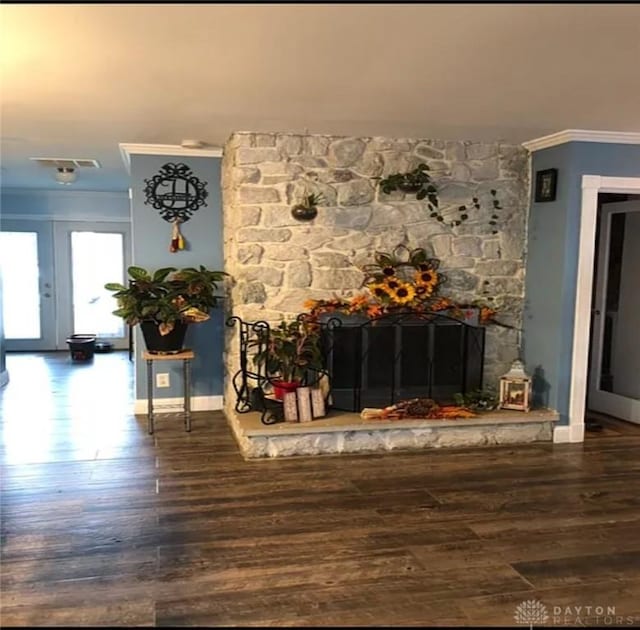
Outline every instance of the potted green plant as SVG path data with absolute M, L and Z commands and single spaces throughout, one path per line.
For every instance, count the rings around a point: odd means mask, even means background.
M 416 199 L 420 201 L 426 199 L 430 217 L 442 223 L 447 223 L 453 227 L 459 226 L 465 221 L 469 219 L 471 209 L 480 210 L 481 206 L 479 198 L 474 196 L 469 204 L 458 205 L 458 216 L 447 221 L 440 208 L 437 188 L 432 182 L 428 172 L 429 168 L 427 164 L 421 162 L 416 168 L 408 172 L 391 174 L 384 178 L 373 178 L 379 179 L 378 186 L 383 193 L 389 194 L 395 191 L 399 191 L 410 194 L 415 194 Z M 502 209 L 495 189 L 490 190 L 493 211 L 489 221 L 492 234 L 498 234 L 497 226 L 499 217 L 497 212 Z
M 413 170 L 403 173 L 397 173 L 391 174 L 379 181 L 380 189 L 386 194 L 396 191 L 415 194 L 417 199 L 420 200 L 436 195 L 437 191 L 435 187 L 431 182 L 428 165 L 421 163 Z
M 293 217 L 299 220 L 311 220 L 317 216 L 317 205 L 323 202 L 324 200 L 322 193 L 312 192 L 304 196 L 303 201 L 294 206 L 291 213 Z
M 285 391 L 293 391 L 308 378 L 310 371 L 321 370 L 323 365 L 318 325 L 312 321 L 307 321 L 303 319 L 298 319 L 291 321 L 281 321 L 278 326 L 271 328 L 261 328 L 256 331 L 256 337 L 249 345 L 255 349 L 253 360 L 256 366 L 264 369 L 274 388 L 274 393 L 277 399 L 282 399 Z
M 453 395 L 453 399 L 456 405 L 462 406 L 473 411 L 492 411 L 498 408 L 499 400 L 499 396 L 492 388 L 487 389 L 476 389 L 466 393 L 457 393 Z
M 171 267 L 162 268 L 152 272 L 137 266 L 129 266 L 128 271 L 129 281 L 127 286 L 120 283 L 105 283 L 105 289 L 112 291 L 118 307 L 113 314 L 123 318 L 128 325 L 133 326 L 140 324 L 148 352 L 178 352 L 182 347 L 188 324 L 205 321 L 210 318 L 210 310 L 215 307 L 223 296 L 218 293 L 218 285 L 228 276 L 227 272 L 210 270 L 203 266 L 178 269 Z

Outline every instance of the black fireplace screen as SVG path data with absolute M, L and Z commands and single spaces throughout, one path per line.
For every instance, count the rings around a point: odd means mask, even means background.
M 324 351 L 330 376 L 333 407 L 340 410 L 360 412 L 365 407 L 383 407 L 408 398 L 421 397 L 431 398 L 440 403 L 453 402 L 453 394 L 469 392 L 482 387 L 485 328 L 470 325 L 438 313 L 402 313 L 386 315 L 372 320 L 360 317 L 337 314 L 325 315 L 322 333 Z

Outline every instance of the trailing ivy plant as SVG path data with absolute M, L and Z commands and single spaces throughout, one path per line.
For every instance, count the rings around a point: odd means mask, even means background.
M 490 193 L 492 197 L 492 202 L 493 212 L 489 221 L 489 225 L 492 226 L 492 234 L 496 234 L 499 232 L 496 228 L 499 217 L 497 211 L 502 209 L 500 202 L 497 198 L 497 191 L 491 188 Z M 469 208 L 465 205 L 461 205 L 458 209 L 460 213 L 459 218 L 452 221 L 450 225 L 457 226 L 469 218 Z M 477 210 L 481 209 L 478 197 L 472 197 L 472 207 Z M 444 221 L 443 217 L 437 213 L 432 212 L 430 216 L 435 218 L 439 221 Z
M 415 193 L 418 200 L 422 200 L 431 195 L 436 195 L 437 191 L 435 187 L 431 182 L 430 176 L 428 173 L 429 167 L 425 164 L 421 162 L 414 170 L 404 173 L 396 173 L 380 180 L 379 185 L 382 191 L 387 194 L 398 190 L 407 193 Z
M 414 194 L 419 201 L 426 199 L 430 217 L 435 219 L 439 222 L 444 223 L 445 219 L 440 210 L 437 188 L 430 179 L 428 164 L 421 163 L 414 169 L 404 173 L 395 173 L 380 179 L 378 185 L 383 193 L 388 194 L 397 191 Z M 459 215 L 448 224 L 455 227 L 460 225 L 469 218 L 469 213 L 471 209 L 479 210 L 481 206 L 478 197 L 473 196 L 471 203 L 458 206 Z M 496 228 L 499 216 L 497 211 L 502 209 L 495 189 L 491 190 L 493 212 L 489 224 L 492 228 L 492 234 L 499 232 Z

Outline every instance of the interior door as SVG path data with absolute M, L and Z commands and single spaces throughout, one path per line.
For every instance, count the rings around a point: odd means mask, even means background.
M 638 329 L 638 314 L 640 310 L 640 199 L 618 203 L 604 204 L 601 210 L 597 259 L 591 346 L 591 355 L 587 404 L 589 409 L 640 424 L 640 333 Z
M 128 347 L 128 328 L 122 319 L 111 314 L 118 307 L 112 293 L 103 288 L 106 282 L 126 282 L 126 271 L 131 259 L 130 228 L 128 223 L 92 222 L 60 222 L 55 223 L 55 254 L 57 275 L 58 349 L 67 348 L 66 339 L 70 334 L 94 334 L 101 340 L 109 341 L 116 348 L 124 349 Z
M 7 351 L 37 351 L 52 350 L 56 348 L 54 265 L 52 230 L 51 222 L 3 220 L 0 235 L 0 267 L 3 283 L 3 310 L 5 347 Z

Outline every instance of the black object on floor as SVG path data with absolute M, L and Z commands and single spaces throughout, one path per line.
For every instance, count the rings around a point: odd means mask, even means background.
M 603 430 L 603 426 L 599 422 L 592 420 L 587 420 L 585 423 L 585 428 L 587 431 L 598 432 Z
M 74 334 L 67 338 L 67 342 L 70 350 L 71 358 L 73 362 L 84 362 L 92 360 L 94 355 L 96 336 L 92 334 Z

